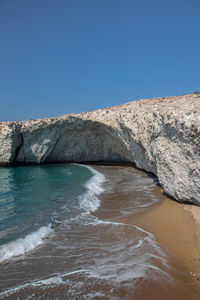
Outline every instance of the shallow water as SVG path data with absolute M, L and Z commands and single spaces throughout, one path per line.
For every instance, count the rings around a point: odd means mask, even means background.
M 2 215 L 1 221 L 0 274 L 0 299 L 53 299 L 153 299 L 155 288 L 162 294 L 162 300 L 169 296 L 169 286 L 172 291 L 175 284 L 173 272 L 181 272 L 178 268 L 172 272 L 167 249 L 156 243 L 153 235 L 136 226 L 117 223 L 119 217 L 130 214 L 137 214 L 157 204 L 160 200 L 156 192 L 156 183 L 154 179 L 141 172 L 129 167 L 98 166 L 93 167 L 67 164 L 32 167 L 2 168 L 0 176 L 1 186 L 0 194 Z

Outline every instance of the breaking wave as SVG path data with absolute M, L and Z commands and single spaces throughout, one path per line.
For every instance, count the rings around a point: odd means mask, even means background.
M 49 226 L 45 226 L 41 227 L 36 231 L 30 234 L 23 238 L 20 238 L 7 244 L 0 247 L 0 262 L 11 259 L 12 258 L 17 256 L 22 255 L 32 250 L 36 247 L 44 243 L 45 238 L 50 235 L 53 231 L 51 227 L 51 224 L 47 225 Z
M 86 182 L 85 187 L 87 188 L 86 192 L 79 196 L 79 198 L 80 208 L 85 210 L 87 212 L 95 211 L 100 205 L 100 201 L 98 197 L 96 196 L 98 195 L 104 191 L 102 185 L 105 180 L 105 176 L 101 173 L 89 166 L 86 166 L 82 165 L 87 168 L 92 172 L 93 176 L 93 177 Z

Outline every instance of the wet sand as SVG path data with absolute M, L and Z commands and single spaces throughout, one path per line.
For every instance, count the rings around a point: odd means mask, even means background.
M 174 289 L 174 291 L 170 297 L 170 299 L 176 299 L 175 293 L 179 294 L 181 291 L 181 299 L 197 299 L 196 297 L 200 298 L 200 207 L 193 205 L 179 203 L 166 197 L 163 193 L 162 188 L 158 187 L 156 192 L 160 195 L 161 201 L 160 203 L 154 205 L 146 211 L 138 214 L 120 218 L 118 222 L 140 226 L 141 227 L 154 235 L 157 242 L 158 242 L 169 250 L 169 260 L 172 269 L 171 274 L 175 279 L 177 285 Z M 184 292 L 184 285 L 190 289 Z
M 174 280 L 173 285 L 167 285 L 169 283 L 157 281 L 152 282 L 150 281 L 143 283 L 143 287 L 140 295 L 136 296 L 136 299 L 144 300 L 165 299 L 175 300 L 179 299 L 186 300 L 190 299 L 191 300 L 200 299 L 200 207 L 193 205 L 179 203 L 165 196 L 161 187 L 158 185 L 153 189 L 160 201 L 152 205 L 143 211 L 118 218 L 117 221 L 125 224 L 138 226 L 151 233 L 155 236 L 156 241 L 163 247 L 167 254 L 169 264 L 171 269 L 170 274 Z M 116 201 L 121 199 L 120 184 L 115 192 Z M 130 166 L 122 165 L 121 168 L 133 168 L 133 172 L 145 173 Z M 120 166 L 112 166 L 117 172 L 120 168 Z M 106 174 L 106 167 L 102 171 L 102 166 L 99 170 Z M 129 198 L 129 192 L 124 196 Z M 101 202 L 102 206 L 104 206 L 103 201 Z

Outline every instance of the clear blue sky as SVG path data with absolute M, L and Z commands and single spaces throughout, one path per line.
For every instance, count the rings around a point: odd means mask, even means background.
M 72 112 L 90 111 L 96 109 L 123 103 L 135 99 L 174 95 L 196 91 L 200 89 L 200 0 L 194 0 L 69 0 L 0 0 L 0 121 L 13 120 L 23 120 L 33 118 L 56 116 Z

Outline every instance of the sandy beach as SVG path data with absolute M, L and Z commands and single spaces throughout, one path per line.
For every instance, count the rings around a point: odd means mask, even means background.
M 154 235 L 157 242 L 158 242 L 169 250 L 169 259 L 172 268 L 171 271 L 172 276 L 176 278 L 177 287 L 173 287 L 174 291 L 170 296 L 171 299 L 176 299 L 177 295 L 181 295 L 182 299 L 196 299 L 196 295 L 200 293 L 200 238 L 199 240 L 200 232 L 200 208 L 194 205 L 185 204 L 179 203 L 166 197 L 163 193 L 162 187 L 158 187 L 157 192 L 161 199 L 160 203 L 156 204 L 146 211 L 139 214 L 120 218 L 120 222 L 139 226 L 146 230 Z M 191 294 L 185 290 L 185 286 L 189 287 Z
M 170 266 L 170 275 L 173 279 L 173 285 L 166 282 L 157 281 L 151 282 L 151 279 L 143 285 L 142 292 L 136 298 L 141 300 L 168 299 L 175 300 L 179 299 L 188 300 L 192 300 L 199 299 L 200 291 L 200 241 L 199 237 L 200 233 L 200 207 L 196 206 L 177 202 L 167 197 L 164 193 L 162 188 L 157 184 L 154 188 L 153 192 L 160 200 L 141 211 L 118 218 L 117 221 L 125 224 L 137 226 L 154 235 L 156 242 L 159 243 L 166 253 L 168 262 Z M 132 199 L 137 198 L 137 193 L 133 193 L 131 190 L 126 192 L 122 191 L 122 186 L 120 180 L 117 186 L 115 184 L 115 193 L 110 197 L 115 198 L 114 206 L 123 198 L 127 199 L 132 197 Z M 96 168 L 111 178 L 109 172 L 109 168 L 114 169 L 116 173 L 125 168 L 131 172 L 135 172 L 139 174 L 145 174 L 144 172 L 126 164 L 115 166 L 109 166 L 99 166 Z M 102 199 L 101 206 L 103 208 L 108 199 L 104 196 Z M 98 216 L 105 218 L 105 208 Z M 129 177 L 122 177 L 125 180 L 131 185 Z M 160 267 L 157 260 L 154 265 Z M 147 177 L 152 175 L 146 173 Z

